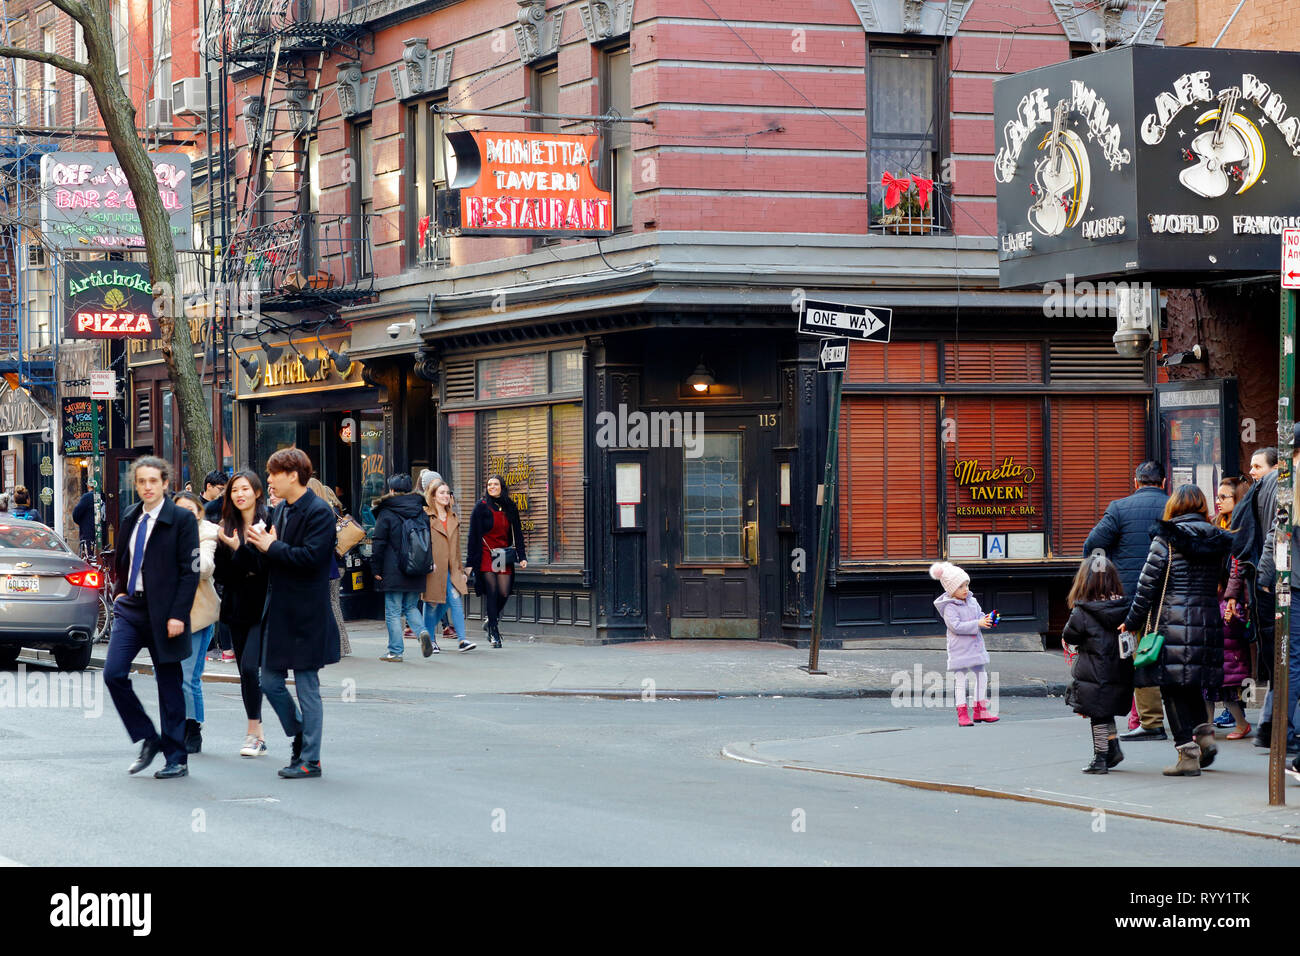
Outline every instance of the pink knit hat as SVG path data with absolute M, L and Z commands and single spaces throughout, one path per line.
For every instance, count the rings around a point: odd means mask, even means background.
M 962 586 L 969 583 L 970 579 L 969 575 L 959 567 L 948 562 L 936 562 L 929 569 L 930 576 L 939 581 L 947 594 L 951 595 Z

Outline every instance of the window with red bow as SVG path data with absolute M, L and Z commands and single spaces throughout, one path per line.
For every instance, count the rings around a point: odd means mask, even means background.
M 868 76 L 869 94 L 869 190 L 871 225 L 915 226 L 929 229 L 943 226 L 936 186 L 940 171 L 940 143 L 944 118 L 940 112 L 941 86 L 939 49 L 932 47 L 898 47 L 872 44 L 869 50 Z

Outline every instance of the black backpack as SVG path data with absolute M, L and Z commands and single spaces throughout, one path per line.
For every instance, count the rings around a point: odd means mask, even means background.
M 401 572 L 408 576 L 420 576 L 430 574 L 434 569 L 430 524 L 428 516 L 423 513 L 417 516 L 403 519 L 401 527 Z

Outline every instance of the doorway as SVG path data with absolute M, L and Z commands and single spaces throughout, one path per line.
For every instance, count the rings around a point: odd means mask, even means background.
M 660 449 L 656 464 L 660 479 L 651 483 L 649 509 L 657 519 L 648 526 L 650 611 L 649 625 L 656 638 L 745 639 L 775 638 L 764 623 L 770 617 L 774 626 L 779 615 L 766 612 L 762 581 L 771 523 L 760 492 L 760 475 L 773 467 L 772 433 L 755 427 L 753 417 L 710 416 L 697 457 L 688 457 L 683 449 Z

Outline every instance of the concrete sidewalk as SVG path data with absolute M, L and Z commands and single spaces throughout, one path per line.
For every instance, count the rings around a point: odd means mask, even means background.
M 416 641 L 407 641 L 403 664 L 380 662 L 387 644 L 382 622 L 348 622 L 353 654 L 325 670 L 323 677 L 332 682 L 355 679 L 358 694 L 406 691 L 458 694 L 496 693 L 638 697 L 650 693 L 660 697 L 776 696 L 834 698 L 889 697 L 904 678 L 915 681 L 918 664 L 922 673 L 944 673 L 947 658 L 942 650 L 904 649 L 822 651 L 819 662 L 826 676 L 811 676 L 797 668 L 808 660 L 808 651 L 770 643 L 739 641 L 652 641 L 602 646 L 506 639 L 503 649 L 492 649 L 474 628 L 469 636 L 479 644 L 476 650 L 458 653 L 453 642 L 442 642 L 442 652 L 425 660 Z M 1001 696 L 1063 695 L 1068 672 L 1060 654 L 1038 651 L 992 652 L 989 668 Z M 209 661 L 205 666 L 204 681 L 238 681 L 235 665 Z M 96 645 L 92 666 L 102 666 L 107 645 Z M 148 654 L 144 653 L 136 660 L 142 671 L 148 671 Z
M 1107 775 L 1090 775 L 1080 772 L 1092 754 L 1088 722 L 1076 716 L 1028 720 L 1005 717 L 994 725 L 908 727 L 908 710 L 899 708 L 897 721 L 849 734 L 818 738 L 732 743 L 722 750 L 725 757 L 782 769 L 844 775 L 966 795 L 1032 802 L 1089 811 L 1095 828 L 1102 814 L 1132 817 L 1300 842 L 1300 784 L 1287 778 L 1288 807 L 1268 807 L 1267 752 L 1254 747 L 1250 739 L 1230 742 L 1219 737 L 1216 762 L 1196 778 L 1166 778 L 1160 771 L 1176 761 L 1172 741 L 1124 744 L 1124 761 Z

